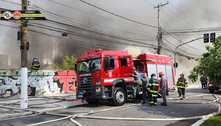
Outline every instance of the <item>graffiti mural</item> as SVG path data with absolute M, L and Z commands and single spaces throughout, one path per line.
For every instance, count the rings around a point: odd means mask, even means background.
M 75 84 L 76 75 L 74 71 L 59 71 L 39 70 L 41 71 L 33 72 L 29 72 L 28 83 L 28 90 L 29 96 L 36 96 L 36 95 L 40 96 L 55 95 L 63 93 L 71 93 L 75 94 L 76 85 Z M 0 96 L 3 97 L 7 97 L 16 95 L 20 93 L 20 87 L 21 85 L 19 73 L 18 71 L 14 72 L 8 70 L 6 71 L 0 71 Z

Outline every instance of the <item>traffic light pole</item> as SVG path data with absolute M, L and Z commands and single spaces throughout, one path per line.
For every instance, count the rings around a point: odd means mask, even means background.
M 178 49 L 183 46 L 189 43 L 191 43 L 197 40 L 203 39 L 203 37 L 198 37 L 200 38 L 193 39 L 189 41 L 181 43 L 175 47 L 174 56 L 174 63 L 178 63 L 177 62 L 176 58 Z M 175 69 L 175 74 L 176 72 L 176 67 Z
M 27 38 L 27 20 L 21 20 L 21 26 L 20 30 L 21 34 L 21 41 L 20 45 L 21 55 L 21 101 L 20 105 L 21 109 L 27 109 L 28 107 L 28 67 L 27 69 L 28 63 L 28 49 L 29 44 Z M 26 11 L 27 10 L 28 2 L 27 0 L 21 0 L 22 6 L 22 11 Z

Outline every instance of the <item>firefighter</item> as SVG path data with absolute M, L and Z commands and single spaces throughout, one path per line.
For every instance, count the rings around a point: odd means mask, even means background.
M 150 79 L 149 82 L 148 88 L 149 96 L 149 104 L 152 105 L 157 105 L 158 90 L 159 85 L 156 77 L 156 74 L 152 74 Z
M 141 85 L 142 89 L 142 104 L 145 104 L 147 100 L 147 81 L 148 83 L 147 79 L 147 75 L 146 74 L 141 72 L 135 71 L 134 76 L 137 84 Z
M 178 78 L 177 85 L 178 92 L 180 100 L 186 99 L 185 98 L 185 89 L 187 86 L 187 82 L 185 78 L 183 73 L 179 75 L 181 76 Z
M 141 77 L 142 83 L 143 96 L 143 100 L 142 104 L 145 104 L 147 100 L 147 91 L 148 79 L 146 74 L 142 74 L 142 79 Z
M 200 77 L 201 85 L 202 85 L 202 89 L 208 88 L 207 87 L 208 82 L 208 78 L 204 73 L 204 75 Z
M 168 85 L 167 81 L 164 77 L 164 76 L 163 72 L 161 72 L 159 73 L 160 83 L 160 93 L 163 99 L 163 102 L 160 104 L 163 106 L 167 106 L 167 101 L 166 97 L 168 89 Z
M 32 63 L 31 70 L 36 71 L 40 69 L 40 64 L 39 59 L 35 57 L 34 59 L 33 57 Z

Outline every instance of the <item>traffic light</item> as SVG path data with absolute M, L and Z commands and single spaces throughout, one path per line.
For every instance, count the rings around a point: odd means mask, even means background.
M 206 33 L 203 35 L 204 43 L 208 43 L 209 41 L 209 33 Z
M 210 42 L 213 43 L 215 42 L 216 37 L 216 33 L 210 33 Z

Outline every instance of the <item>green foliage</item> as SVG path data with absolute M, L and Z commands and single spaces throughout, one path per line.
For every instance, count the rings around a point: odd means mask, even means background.
M 217 38 L 215 43 L 213 47 L 207 47 L 207 52 L 203 54 L 199 61 L 199 64 L 193 69 L 192 73 L 195 74 L 201 75 L 204 74 L 208 75 L 209 78 L 219 84 L 221 84 L 221 52 L 221 36 Z M 192 74 L 191 76 L 193 76 Z
M 75 66 L 76 58 L 73 56 L 64 56 L 64 58 L 62 64 L 56 64 L 53 66 L 55 69 L 64 70 L 74 70 Z
M 189 76 L 188 77 L 192 82 L 193 83 L 197 81 L 198 77 L 198 73 L 197 72 L 193 70 Z
M 218 116 L 211 117 L 202 124 L 199 126 L 221 126 L 221 115 L 216 115 Z

